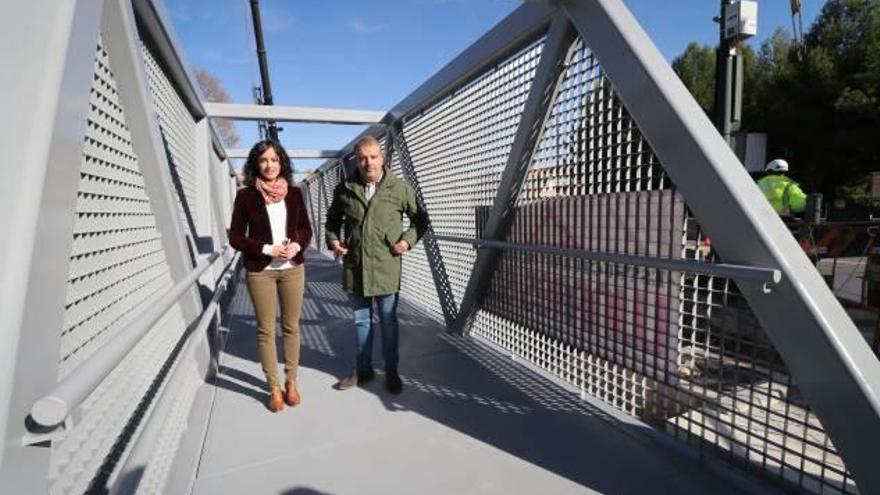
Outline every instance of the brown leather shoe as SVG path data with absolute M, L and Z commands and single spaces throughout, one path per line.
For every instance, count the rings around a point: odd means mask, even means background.
M 278 412 L 284 408 L 284 399 L 281 392 L 280 388 L 275 387 L 271 389 L 269 394 L 269 398 L 267 402 L 267 408 L 272 412 Z
M 355 371 L 354 373 L 338 382 L 334 387 L 338 390 L 346 390 L 357 387 L 358 383 L 358 375 Z
M 299 405 L 301 401 L 301 397 L 297 389 L 296 383 L 292 381 L 287 381 L 285 387 L 284 401 L 287 405 L 293 407 Z

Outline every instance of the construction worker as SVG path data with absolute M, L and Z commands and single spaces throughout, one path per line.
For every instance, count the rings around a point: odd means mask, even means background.
M 790 170 L 787 161 L 783 159 L 774 159 L 765 166 L 765 171 L 767 175 L 759 180 L 757 185 L 776 212 L 782 217 L 789 217 L 796 213 L 800 213 L 805 210 L 807 197 L 795 181 L 785 175 Z

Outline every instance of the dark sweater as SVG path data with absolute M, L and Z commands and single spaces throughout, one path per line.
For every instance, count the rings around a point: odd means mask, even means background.
M 270 222 L 264 199 L 256 187 L 250 186 L 240 189 L 236 194 L 229 233 L 229 239 L 232 247 L 242 252 L 245 260 L 245 265 L 248 271 L 261 271 L 270 263 L 272 258 L 262 253 L 262 249 L 265 244 L 273 244 Z M 286 232 L 289 239 L 299 244 L 302 249 L 291 261 L 296 265 L 304 263 L 303 252 L 311 241 L 312 232 L 301 192 L 298 187 L 290 186 L 284 200 L 287 212 Z

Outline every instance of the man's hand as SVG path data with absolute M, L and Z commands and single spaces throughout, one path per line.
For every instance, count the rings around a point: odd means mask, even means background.
M 406 252 L 410 249 L 410 245 L 407 241 L 402 239 L 392 246 L 392 252 L 397 255 L 400 255 Z
M 334 253 L 341 256 L 348 254 L 348 248 L 342 243 L 338 240 L 333 240 L 330 245 Z

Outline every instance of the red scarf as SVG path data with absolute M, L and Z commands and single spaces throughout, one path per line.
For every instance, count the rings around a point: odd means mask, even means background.
M 288 189 L 288 181 L 282 177 L 280 177 L 271 184 L 266 182 L 258 177 L 255 182 L 256 189 L 260 192 L 264 199 L 266 204 L 276 203 L 283 200 L 286 196 Z

